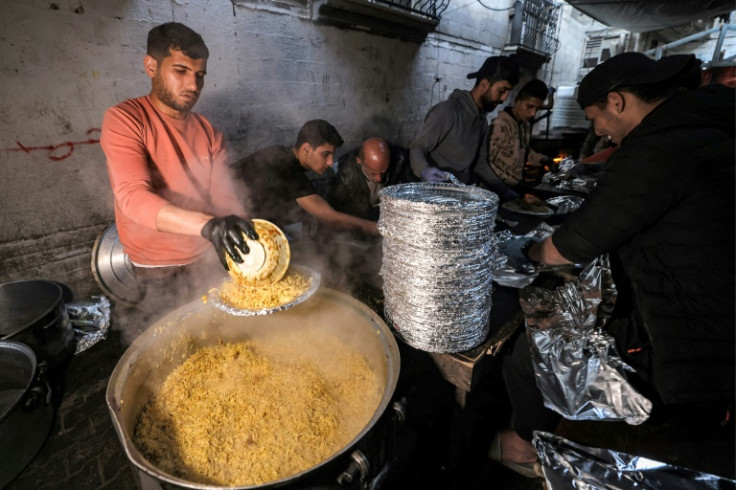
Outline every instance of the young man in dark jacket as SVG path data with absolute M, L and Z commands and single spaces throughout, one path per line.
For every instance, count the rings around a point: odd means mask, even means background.
M 246 198 L 246 209 L 253 209 L 256 214 L 283 227 L 306 221 L 311 217 L 332 229 L 353 231 L 368 235 L 379 236 L 376 223 L 337 211 L 323 198 L 318 193 L 306 173 L 310 171 L 320 175 L 333 166 L 333 156 L 336 148 L 342 145 L 343 141 L 336 128 L 326 121 L 318 119 L 306 122 L 298 133 L 295 145 L 291 147 L 274 145 L 262 149 L 237 161 L 232 164 L 236 175 L 246 186 L 249 194 Z
M 617 287 L 632 300 L 615 306 L 614 321 L 622 328 L 612 331 L 624 359 L 636 367 L 644 393 L 654 404 L 654 411 L 688 407 L 697 410 L 720 406 L 724 415 L 734 400 L 734 221 L 734 90 L 717 84 L 698 89 L 700 62 L 691 55 L 670 56 L 654 61 L 639 53 L 624 53 L 601 63 L 582 80 L 577 100 L 599 135 L 609 138 L 620 147 L 609 159 L 591 194 L 558 230 L 540 244 L 522 238 L 501 244 L 500 248 L 516 260 L 553 264 L 585 263 L 608 251 L 622 266 L 624 277 L 617 279 Z M 542 406 L 541 394 L 536 388 L 531 365 L 522 366 L 512 357 L 503 369 L 514 409 L 514 430 L 500 434 L 503 461 L 528 464 L 536 459 L 536 452 L 530 442 L 533 430 L 553 430 L 558 417 Z M 523 334 L 513 351 L 520 355 L 528 351 Z M 627 344 L 625 339 L 639 336 L 646 340 L 635 345 Z M 625 356 L 629 350 L 639 351 L 638 359 Z

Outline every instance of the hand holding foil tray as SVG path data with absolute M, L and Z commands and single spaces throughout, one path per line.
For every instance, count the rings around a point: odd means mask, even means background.
M 499 244 L 517 237 L 508 230 L 504 230 L 494 234 L 494 246 L 492 252 L 493 281 L 500 285 L 520 289 L 530 285 L 536 279 L 539 274 L 539 269 L 530 263 L 519 267 L 511 261 L 502 253 L 497 249 Z M 524 235 L 537 241 L 541 241 L 553 233 L 554 229 L 542 221 L 535 229 Z
M 614 339 L 602 329 L 610 316 L 617 290 L 611 276 L 608 255 L 595 260 L 584 268 L 577 280 L 551 290 L 530 286 L 520 291 L 519 296 L 530 340 L 532 360 L 538 386 L 543 396 L 545 406 L 572 420 L 623 420 L 632 425 L 640 424 L 648 419 L 652 406 L 651 402 L 640 394 L 629 384 L 625 372 L 634 370 L 618 356 Z

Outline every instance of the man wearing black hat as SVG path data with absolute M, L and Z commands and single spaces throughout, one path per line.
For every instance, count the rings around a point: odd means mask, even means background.
M 416 176 L 430 182 L 450 181 L 449 172 L 460 181 L 467 184 L 473 181 L 472 166 L 478 159 L 484 137 L 488 127 L 486 115 L 507 98 L 509 92 L 518 81 L 519 75 L 518 65 L 509 57 L 501 56 L 488 57 L 478 71 L 467 75 L 467 79 L 477 79 L 471 91 L 455 89 L 446 101 L 440 102 L 431 108 L 418 135 L 410 145 L 410 163 L 412 170 Z
M 580 84 L 578 102 L 599 135 L 609 138 L 620 147 L 612 154 L 587 200 L 560 228 L 540 244 L 522 238 L 500 244 L 500 249 L 517 260 L 553 264 L 587 263 L 601 254 L 610 252 L 619 296 L 607 330 L 615 337 L 622 358 L 637 370 L 630 378 L 654 404 L 653 416 L 685 410 L 702 423 L 709 413 L 725 422 L 734 403 L 734 295 L 734 221 L 734 90 L 719 84 L 698 88 L 701 62 L 691 55 L 676 55 L 654 61 L 639 53 L 625 53 L 606 60 L 587 75 Z M 504 461 L 527 464 L 537 459 L 531 440 L 533 430 L 554 430 L 558 417 L 544 406 L 535 382 L 524 335 L 520 335 L 511 356 L 504 360 L 504 376 L 514 408 L 514 430 L 501 433 L 501 451 Z

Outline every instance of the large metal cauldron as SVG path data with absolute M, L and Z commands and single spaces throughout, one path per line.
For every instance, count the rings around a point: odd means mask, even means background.
M 336 336 L 363 354 L 385 384 L 382 398 L 372 418 L 352 441 L 330 458 L 308 470 L 290 477 L 263 485 L 236 487 L 241 489 L 294 487 L 303 488 L 304 482 L 325 480 L 334 483 L 336 478 L 350 463 L 351 451 L 370 437 L 369 433 L 381 418 L 392 398 L 399 374 L 400 362 L 398 347 L 389 329 L 377 314 L 360 302 L 343 293 L 322 287 L 311 299 L 290 309 L 264 316 L 232 316 L 198 300 L 188 304 L 170 313 L 152 325 L 135 340 L 120 359 L 109 380 L 106 396 L 108 406 L 119 438 L 131 462 L 138 468 L 143 482 L 151 482 L 151 477 L 167 487 L 202 489 L 221 488 L 216 486 L 189 482 L 160 471 L 145 459 L 132 442 L 137 417 L 146 403 L 168 375 L 192 350 L 192 340 L 195 348 L 225 342 L 248 340 L 284 332 L 297 334 L 309 327 L 319 327 Z

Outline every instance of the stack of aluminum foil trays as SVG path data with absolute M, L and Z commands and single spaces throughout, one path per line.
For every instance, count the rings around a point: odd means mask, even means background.
M 422 182 L 392 186 L 381 190 L 381 214 L 378 225 L 383 238 L 383 258 L 381 273 L 384 281 L 385 317 L 399 338 L 414 348 L 431 352 L 456 352 L 471 349 L 485 340 L 489 330 L 488 323 L 491 307 L 493 250 L 495 246 L 494 221 L 498 208 L 498 195 L 476 187 L 451 184 Z

